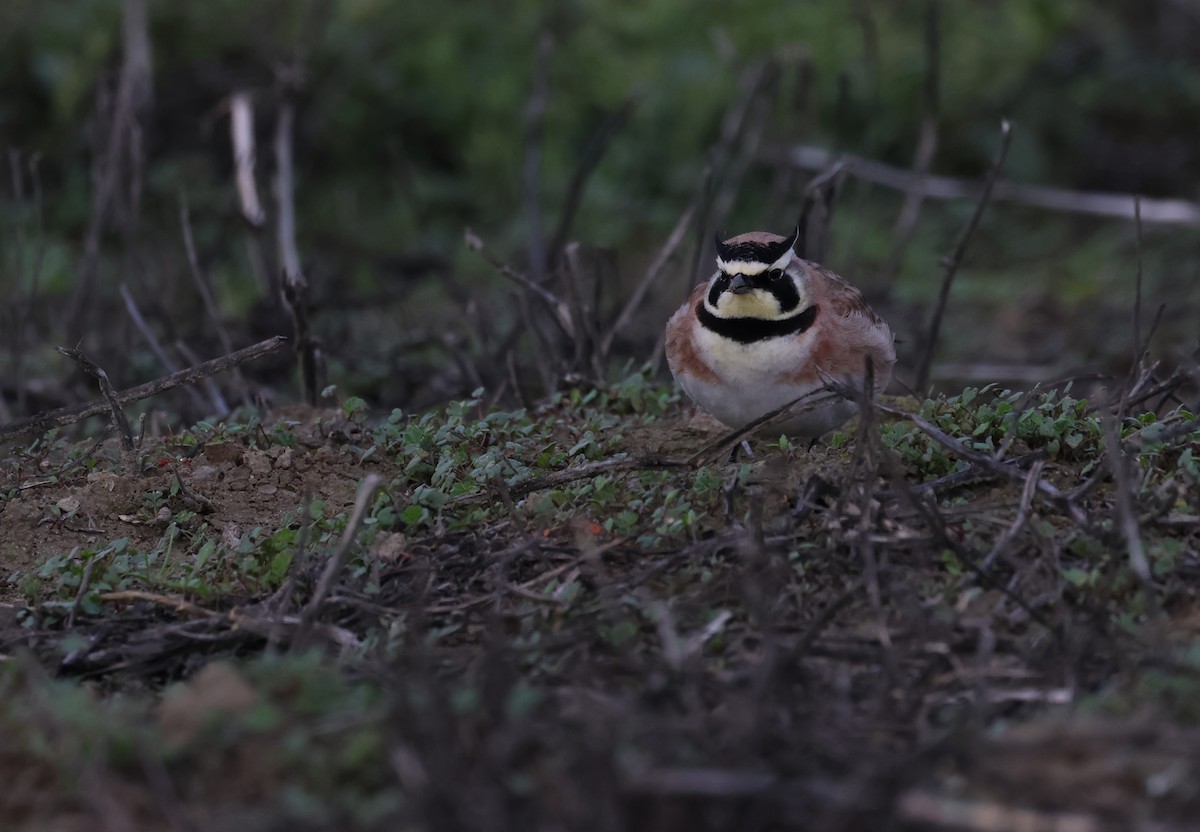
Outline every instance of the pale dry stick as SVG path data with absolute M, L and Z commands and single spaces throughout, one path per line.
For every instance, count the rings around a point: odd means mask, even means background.
M 115 393 L 120 405 L 135 402 L 184 384 L 189 384 L 278 350 L 288 341 L 284 336 L 276 336 L 231 354 L 214 359 L 165 377 Z M 75 423 L 111 410 L 106 400 L 61 408 L 0 426 L 0 443 L 33 432 L 43 433 L 53 428 Z
M 76 468 L 87 464 L 107 439 L 110 431 L 106 428 L 94 442 L 89 449 L 77 458 L 68 462 L 54 472 L 35 481 L 23 483 L 17 486 L 17 491 L 23 491 L 48 485 L 55 485 L 60 484 L 60 477 Z
M 1020 504 L 1017 515 L 1010 526 L 1001 536 L 991 550 L 984 558 L 981 563 L 981 568 L 987 571 L 997 559 L 1004 555 L 1007 550 L 1026 526 L 1031 515 L 1032 504 L 1045 464 L 1044 460 L 1039 459 L 1032 464 L 1024 485 Z
M 229 102 L 231 139 L 235 168 L 235 180 L 242 217 L 254 228 L 261 228 L 265 222 L 266 215 L 259 197 L 255 172 L 256 157 L 253 101 L 250 93 L 244 89 L 232 93 Z
M 13 149 L 9 151 L 9 156 L 16 206 L 23 221 L 15 223 L 17 265 L 16 270 L 29 284 L 28 294 L 12 307 L 14 318 L 12 329 L 12 361 L 17 411 L 23 414 L 27 408 L 27 393 L 25 377 L 25 350 L 34 320 L 34 310 L 37 309 L 47 245 L 44 223 L 44 200 L 39 166 L 40 154 L 31 152 L 26 163 L 33 193 L 33 212 L 37 244 L 32 265 L 26 269 L 28 263 L 24 216 L 26 209 L 24 179 L 21 169 L 21 151 Z M 5 421 L 12 419 L 5 401 L 0 396 L 0 413 Z
M 925 51 L 926 71 L 923 108 L 920 130 L 911 168 L 913 173 L 922 179 L 928 175 L 937 149 L 940 102 L 940 69 L 941 51 L 940 0 L 929 0 L 926 11 Z M 906 253 L 911 245 L 921 212 L 924 196 L 919 190 L 907 192 L 892 231 L 892 248 L 876 282 L 886 291 L 890 291 L 898 275 Z
M 69 333 L 82 330 L 80 323 L 89 310 L 98 270 L 103 232 L 107 223 L 113 202 L 120 190 L 122 170 L 132 153 L 131 146 L 135 141 L 138 114 L 149 106 L 152 90 L 152 70 L 146 0 L 124 0 L 122 7 L 122 63 L 118 79 L 116 96 L 99 163 L 99 174 L 92 199 L 82 254 L 77 264 L 73 290 L 68 301 L 63 330 Z M 128 179 L 135 180 L 137 171 L 132 172 Z
M 301 612 L 298 628 L 292 643 L 294 647 L 302 644 L 310 631 L 316 616 L 347 562 L 354 541 L 370 507 L 371 500 L 383 481 L 383 477 L 377 474 L 368 474 L 360 484 L 355 504 L 335 551 L 321 575 L 311 598 Z
M 919 828 L 960 832 L 1008 832 L 1012 830 L 1044 830 L 1058 832 L 1102 832 L 1110 826 L 1097 816 L 1076 812 L 1042 811 L 990 800 L 973 800 L 937 794 L 927 790 L 911 789 L 898 797 L 895 808 L 896 816 Z M 1133 832 L 1167 832 L 1167 827 L 1133 826 Z
M 221 344 L 222 349 L 226 355 L 234 350 L 233 344 L 228 332 L 221 319 L 213 293 L 201 268 L 194 240 L 190 216 L 190 209 L 186 194 L 181 188 L 179 195 L 181 232 L 190 273 L 203 302 L 206 311 Z M 235 367 L 232 373 L 234 383 L 243 404 L 249 406 L 252 402 L 247 384 L 239 369 Z
M 684 301 L 693 289 L 693 277 L 697 274 L 702 253 L 707 243 L 706 229 L 713 196 L 712 190 L 713 174 L 712 154 L 710 151 L 710 160 L 705 166 L 694 200 L 696 206 L 694 227 L 695 239 L 688 269 L 682 273 L 686 283 L 683 294 Z M 665 356 L 666 327 L 660 333 L 651 354 L 646 360 L 651 376 L 657 376 Z
M 718 140 L 708 151 L 706 164 L 697 197 L 698 206 L 695 244 L 689 270 L 683 274 L 684 279 L 683 296 L 687 297 L 695 283 L 701 279 L 700 266 L 702 252 L 710 244 L 709 225 L 716 196 L 731 161 L 735 146 L 742 134 L 768 75 L 768 62 L 756 62 L 747 67 L 739 76 L 738 89 L 727 107 L 722 119 Z M 656 372 L 662 357 L 662 349 L 660 344 L 653 358 Z
M 100 600 L 111 602 L 145 601 L 169 608 L 176 612 L 199 618 L 214 618 L 223 614 L 201 607 L 179 596 L 172 596 L 140 590 L 121 590 L 103 593 L 98 596 Z
M 103 556 L 99 554 L 93 554 L 88 560 L 80 580 L 80 585 L 72 604 L 66 622 L 66 629 L 73 628 L 78 611 L 89 588 L 96 561 Z M 79 550 L 77 546 L 69 555 L 69 560 L 74 560 Z
M 928 501 L 907 483 L 904 470 L 897 453 L 880 443 L 881 458 L 887 467 L 889 478 L 899 486 L 899 492 L 914 513 L 922 517 L 943 546 L 952 551 L 986 584 L 1011 601 L 1054 636 L 1057 643 L 1062 645 L 1064 640 L 1063 632 L 1009 586 L 995 578 L 989 570 L 983 568 L 975 551 L 948 534 L 944 519 L 935 502 Z M 872 401 L 871 405 L 883 412 L 891 412 L 890 408 L 882 405 L 877 401 Z M 1086 517 L 1081 521 L 1077 520 L 1081 526 L 1086 526 Z M 1039 478 L 1036 482 L 1039 486 L 1043 483 Z
M 282 289 L 283 299 L 291 315 L 297 355 L 299 361 L 305 401 L 311 406 L 316 406 L 320 384 L 319 377 L 323 359 L 318 341 L 312 334 L 309 319 L 309 286 L 303 271 L 296 238 L 294 181 L 293 138 L 295 107 L 289 94 L 285 94 L 281 103 L 275 127 L 273 148 L 276 164 L 274 191 L 276 202 L 276 234 L 277 250 L 282 269 Z
M 614 340 L 630 322 L 637 311 L 642 308 L 645 296 L 657 281 L 671 261 L 683 240 L 698 208 L 699 197 L 686 207 L 654 259 L 631 294 L 601 342 L 601 360 L 606 361 L 611 352 Z
M 652 769 L 641 773 L 623 783 L 622 790 L 627 793 L 661 796 L 723 799 L 748 798 L 759 796 L 773 788 L 778 782 L 778 775 L 771 771 L 688 767 Z
M 541 301 L 548 309 L 554 322 L 563 335 L 570 339 L 575 339 L 570 307 L 550 291 L 523 274 L 513 269 L 495 256 L 480 237 L 469 227 L 464 229 L 464 241 L 468 248 L 477 252 L 503 276 L 516 283 Z M 530 304 L 522 302 L 518 306 L 527 331 L 531 332 L 540 347 L 535 353 L 536 365 L 547 394 L 556 388 L 555 371 L 550 365 L 550 358 L 557 353 L 552 347 L 551 338 L 534 319 Z
M 562 301 L 549 290 L 535 282 L 525 275 L 515 270 L 503 262 L 491 251 L 483 240 L 469 227 L 464 229 L 464 242 L 469 249 L 477 252 L 502 275 L 538 297 L 548 306 L 556 312 L 556 318 L 567 332 L 570 323 L 558 317 L 558 311 L 563 305 Z
M 537 48 L 534 58 L 532 86 L 525 108 L 525 135 L 522 171 L 522 192 L 528 237 L 527 241 L 529 261 L 533 282 L 540 284 L 544 276 L 547 262 L 543 225 L 541 195 L 541 169 L 542 143 L 549 84 L 549 66 L 554 47 L 554 39 L 548 30 L 543 29 L 539 36 Z
M 1012 124 L 1005 118 L 1001 123 L 1001 144 L 989 170 L 973 214 L 961 234 L 951 255 L 943 261 L 945 270 L 922 358 L 918 369 L 915 387 L 920 392 L 927 391 L 930 369 L 951 287 L 971 239 L 989 202 L 995 181 L 1004 163 L 1012 138 Z
M 802 193 L 800 216 L 797 222 L 798 236 L 794 249 L 801 258 L 816 262 L 821 262 L 828 247 L 829 228 L 832 214 L 832 202 L 838 188 L 843 166 L 840 162 L 836 162 L 806 183 Z M 822 204 L 823 211 L 819 237 L 814 241 L 811 237 L 812 212 L 819 200 Z
M 696 467 L 689 461 L 672 459 L 650 455 L 627 458 L 603 460 L 565 469 L 509 486 L 509 492 L 512 498 L 516 499 L 539 490 L 555 487 L 608 472 L 644 469 L 658 469 L 667 468 L 684 469 Z M 492 500 L 489 495 L 481 493 L 453 498 L 446 503 L 446 508 Z
M 296 237 L 295 214 L 293 136 L 295 116 L 295 108 L 290 98 L 286 95 L 281 103 L 275 126 L 273 147 L 276 165 L 274 184 L 274 192 L 277 213 L 276 232 L 277 249 L 285 280 L 296 280 L 303 272 Z
M 1119 527 L 1126 544 L 1130 565 L 1142 586 L 1149 612 L 1155 620 L 1162 620 L 1162 611 L 1153 582 L 1153 578 L 1141 537 L 1134 499 L 1134 486 L 1129 468 L 1129 460 L 1123 448 L 1119 434 L 1119 417 L 1105 411 L 1100 414 L 1110 462 L 1109 466 L 1117 486 L 1117 510 Z
M 911 171 L 850 154 L 835 154 L 823 148 L 808 146 L 793 146 L 767 151 L 759 157 L 768 164 L 788 164 L 803 170 L 823 170 L 834 160 L 842 160 L 848 174 L 862 181 L 902 192 L 919 192 L 927 199 L 946 200 L 977 199 L 983 186 L 981 181 L 934 175 L 919 178 Z M 1020 184 L 1002 180 L 995 183 L 992 199 L 997 202 L 1005 202 L 1064 213 L 1071 213 L 1130 220 L 1132 195 L 1123 193 L 1076 191 L 1064 189 Z M 1143 222 L 1164 225 L 1200 226 L 1200 203 L 1179 199 L 1143 199 L 1141 205 Z
M 210 377 L 202 380 L 216 414 L 222 417 L 228 415 L 231 410 L 219 387 L 213 379 Z M 183 340 L 176 340 L 174 344 L 175 348 L 189 364 L 194 365 L 200 363 L 199 356 Z M 250 401 L 247 394 L 246 403 Z
M 583 149 L 567 190 L 559 220 L 547 251 L 546 268 L 552 271 L 565 248 L 579 207 L 591 175 L 603 157 L 611 141 L 626 125 L 640 97 L 637 92 L 633 92 L 606 118 Z
M 875 406 L 883 412 L 909 421 L 956 456 L 1007 478 L 1024 481 L 1027 474 L 1011 462 L 1000 462 L 988 455 L 967 446 L 920 416 L 876 401 Z M 1037 480 L 1036 491 L 1053 504 L 1065 510 L 1078 525 L 1091 533 L 1095 530 L 1085 512 L 1062 491 L 1044 480 Z
M 119 290 L 129 316 L 159 362 L 168 373 L 177 372 L 179 368 L 171 358 L 145 320 L 126 284 L 121 283 Z M 207 405 L 202 396 L 191 386 L 184 389 L 197 410 L 202 413 L 207 409 Z
M 771 115 L 772 93 L 777 89 L 781 72 L 778 60 L 769 59 L 761 64 L 762 70 L 755 85 L 742 127 L 737 152 L 731 152 L 727 158 L 718 190 L 713 201 L 712 214 L 715 225 L 721 229 L 731 213 L 742 184 L 762 142 Z
M 1136 273 L 1136 288 L 1133 315 L 1134 346 L 1133 367 L 1135 372 L 1145 354 L 1148 344 L 1144 345 L 1141 340 L 1141 318 L 1143 279 L 1143 244 L 1141 214 L 1141 197 L 1134 195 L 1134 202 Z
M 591 286 L 601 286 L 600 265 L 594 258 L 587 264 L 582 256 L 580 243 L 572 242 L 564 248 L 561 269 L 567 289 L 568 309 L 572 322 L 574 349 L 573 369 L 577 372 L 591 371 L 595 378 L 602 379 L 604 375 L 604 366 L 597 351 L 599 347 L 597 292 L 588 293 L 585 289 L 585 271 L 591 274 Z
M 699 467 L 714 458 L 758 429 L 778 418 L 803 414 L 844 398 L 841 394 L 824 388 L 819 388 L 805 394 L 778 408 L 767 413 L 744 426 L 723 435 L 705 446 L 688 458 L 686 465 L 690 467 Z
M 131 426 L 106 372 L 83 352 L 76 348 L 58 347 L 57 351 L 77 362 L 86 373 L 96 379 L 101 393 L 110 412 L 113 424 L 120 435 L 128 464 L 133 465 L 136 447 Z

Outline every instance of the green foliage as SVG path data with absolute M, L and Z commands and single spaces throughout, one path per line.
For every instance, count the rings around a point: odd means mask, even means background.
M 1078 460 L 1095 460 L 1102 451 L 1102 429 L 1099 416 L 1088 413 L 1088 401 L 1071 398 L 1068 388 L 1033 395 L 1005 390 L 996 392 L 993 385 L 981 389 L 969 388 L 954 396 L 941 395 L 923 402 L 917 415 L 974 450 L 993 454 L 1003 445 L 1021 453 L 1043 448 L 1051 459 Z M 883 425 L 882 434 L 885 444 L 897 450 L 908 463 L 928 476 L 943 476 L 965 465 L 913 423 L 898 421 Z M 1083 466 L 1085 474 L 1091 464 Z

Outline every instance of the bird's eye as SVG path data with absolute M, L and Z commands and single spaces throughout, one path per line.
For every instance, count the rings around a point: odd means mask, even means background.
M 777 281 L 781 279 L 784 275 L 784 271 L 779 269 L 775 269 L 768 272 L 767 276 L 770 281 Z

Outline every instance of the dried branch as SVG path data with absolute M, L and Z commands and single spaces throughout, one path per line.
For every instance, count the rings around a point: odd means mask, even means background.
M 631 294 L 615 320 L 605 335 L 601 344 L 601 360 L 606 361 L 609 355 L 615 338 L 630 322 L 637 310 L 641 309 L 645 296 L 664 271 L 678 249 L 696 213 L 702 195 L 699 194 L 680 216 L 664 244 Z
M 177 372 L 179 368 L 167 353 L 146 321 L 126 285 L 122 283 L 118 288 L 126 307 L 127 313 L 142 336 L 165 370 L 169 373 Z M 199 412 L 203 413 L 208 406 L 201 395 L 193 388 L 187 386 L 186 392 Z
M 547 31 L 541 31 L 534 60 L 532 88 L 525 109 L 526 126 L 522 172 L 522 188 L 528 235 L 527 245 L 530 269 L 535 283 L 540 283 L 544 275 L 547 256 L 542 226 L 541 187 L 541 161 L 545 111 L 547 106 L 549 79 L 549 63 L 554 47 L 553 36 Z
M 912 172 L 923 181 L 929 174 L 937 147 L 940 104 L 940 73 L 941 50 L 940 0 L 928 0 L 926 11 L 925 50 L 926 71 L 923 110 L 919 136 L 912 163 Z M 904 257 L 912 241 L 925 197 L 920 190 L 906 192 L 904 201 L 893 228 L 892 237 L 892 248 L 878 278 L 879 285 L 890 290 L 900 270 Z
M 192 383 L 276 351 L 283 346 L 287 339 L 282 336 L 276 336 L 228 355 L 217 358 L 153 381 L 115 393 L 115 400 L 122 405 L 141 400 L 181 385 Z M 112 409 L 107 402 L 101 401 L 61 408 L 0 426 L 0 441 L 5 441 L 31 433 L 43 433 L 53 428 L 75 423 Z
M 71 358 L 78 363 L 85 372 L 95 378 L 111 415 L 113 424 L 121 437 L 123 448 L 131 464 L 136 450 L 132 429 L 110 380 L 106 372 L 90 358 L 77 348 L 58 347 L 57 351 Z
M 1032 504 L 1045 463 L 1043 460 L 1037 460 L 1031 465 L 1029 474 L 1022 491 L 1022 496 L 1018 512 L 1011 525 L 997 541 L 990 552 L 982 561 L 981 567 L 986 570 L 999 558 L 1003 556 L 1024 528 L 1031 516 Z
M 674 459 L 653 455 L 603 460 L 565 469 L 508 486 L 509 495 L 514 499 L 518 499 L 536 491 L 557 487 L 572 482 L 611 472 L 631 470 L 672 468 L 677 469 L 691 469 L 697 467 L 693 461 Z M 447 508 L 472 503 L 489 501 L 493 498 L 486 494 L 481 493 L 453 498 L 446 503 Z
M 915 387 L 919 391 L 927 390 L 930 368 L 940 332 L 942 319 L 948 299 L 949 292 L 970 240 L 988 204 L 996 178 L 1005 160 L 1012 137 L 1012 126 L 1008 120 L 1003 120 L 1001 126 L 1001 145 L 989 171 L 974 212 L 960 236 L 951 255 L 943 261 L 945 271 L 933 317 L 931 322 L 924 353 L 919 365 Z
M 560 217 L 546 254 L 546 268 L 553 271 L 565 248 L 582 198 L 591 175 L 603 157 L 613 139 L 626 125 L 638 101 L 638 93 L 631 93 L 602 123 L 582 151 L 568 187 Z
M 141 173 L 136 169 L 140 160 L 138 116 L 148 108 L 152 93 L 152 68 L 146 0 L 124 0 L 122 38 L 123 56 L 111 118 L 98 163 L 99 174 L 92 201 L 82 254 L 75 272 L 75 281 L 64 319 L 64 332 L 77 332 L 83 329 L 82 322 L 89 309 L 99 265 L 101 237 L 123 180 L 128 180 L 136 188 Z
M 322 573 L 311 598 L 301 612 L 299 624 L 292 646 L 302 645 L 311 629 L 312 623 L 319 612 L 334 584 L 347 563 L 352 545 L 363 523 L 375 492 L 383 482 L 383 477 L 377 474 L 369 474 L 361 482 L 355 504 L 336 549 Z
M 289 95 L 285 95 L 281 103 L 275 126 L 273 150 L 275 158 L 274 192 L 277 212 L 276 235 L 279 261 L 282 265 L 285 282 L 292 280 L 303 273 L 296 238 L 294 185 L 293 137 L 295 108 Z
M 1135 488 L 1128 458 L 1124 450 L 1119 433 L 1119 416 L 1102 410 L 1101 418 L 1109 460 L 1109 468 L 1112 472 L 1117 488 L 1116 501 L 1117 517 L 1122 537 L 1125 541 L 1131 567 L 1142 586 L 1147 606 L 1154 618 L 1160 618 L 1162 614 L 1145 550 L 1141 538 L 1135 503 Z
M 230 408 L 219 387 L 213 379 L 210 377 L 202 380 L 215 412 L 222 417 L 230 414 Z M 190 365 L 200 364 L 200 358 L 184 341 L 178 339 L 173 343 L 176 349 Z M 247 390 L 245 403 L 250 405 L 250 398 Z
M 182 189 L 179 194 L 180 212 L 180 222 L 183 241 L 191 275 L 203 302 L 207 315 L 212 323 L 225 354 L 233 352 L 233 344 L 228 332 L 221 319 L 215 299 L 200 265 L 193 237 L 189 206 L 186 194 Z M 243 404 L 251 404 L 248 387 L 239 369 L 233 368 L 233 380 Z
M 985 183 L 969 179 L 931 175 L 922 177 L 908 170 L 850 154 L 835 154 L 823 148 L 800 145 L 768 150 L 759 156 L 762 161 L 773 165 L 788 164 L 803 170 L 821 171 L 838 159 L 844 164 L 847 174 L 867 182 L 903 192 L 917 192 L 927 199 L 946 200 L 977 199 Z M 992 199 L 997 202 L 1006 202 L 1054 211 L 1120 219 L 1131 219 L 1132 195 L 1108 192 L 1081 191 L 1021 184 L 1000 180 L 993 185 Z M 1142 222 L 1166 225 L 1200 226 L 1200 203 L 1181 199 L 1151 199 L 1141 198 Z
M 1143 291 L 1143 242 L 1141 212 L 1141 200 L 1139 196 L 1134 196 L 1134 206 L 1136 269 L 1136 288 L 1133 315 L 1134 348 L 1133 363 L 1134 373 L 1140 364 L 1148 345 L 1142 343 L 1141 334 L 1141 315 Z
M 253 101 L 249 92 L 242 90 L 234 93 L 229 100 L 231 139 L 234 159 L 236 184 L 242 216 L 253 228 L 260 228 L 264 225 L 266 216 L 258 194 L 255 172 L 256 156 Z
M 488 248 L 486 244 L 470 227 L 464 229 L 464 242 L 469 249 L 477 252 L 502 275 L 520 286 L 539 298 L 555 312 L 565 305 L 549 290 L 535 282 L 525 275 L 515 270 L 503 262 Z M 565 328 L 569 328 L 569 323 L 559 319 L 556 314 L 556 318 Z

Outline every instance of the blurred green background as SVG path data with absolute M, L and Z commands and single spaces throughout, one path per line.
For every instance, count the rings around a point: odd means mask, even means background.
M 182 243 L 179 205 L 186 196 L 201 266 L 237 345 L 291 328 L 269 287 L 280 266 L 274 238 L 273 136 L 282 101 L 293 100 L 297 241 L 332 382 L 379 405 L 422 407 L 512 375 L 496 358 L 511 349 L 520 379 L 532 376 L 515 288 L 462 243 L 464 227 L 473 227 L 503 260 L 529 273 L 530 232 L 553 236 L 582 158 L 625 105 L 628 112 L 587 179 L 569 237 L 605 251 L 601 314 L 609 321 L 700 188 L 711 162 L 714 203 L 703 232 L 695 228 L 617 342 L 616 357 L 639 363 L 651 356 L 664 320 L 683 295 L 695 255 L 707 266 L 712 231 L 789 230 L 811 171 L 789 170 L 778 161 L 780 149 L 801 144 L 911 168 L 923 118 L 936 117 L 932 173 L 979 179 L 997 150 L 1002 116 L 1017 126 L 1002 177 L 1022 183 L 1192 199 L 1200 171 L 1200 4 L 1191 0 L 970 0 L 828 0 L 772 4 L 742 0 L 385 2 L 381 0 L 146 2 L 152 86 L 137 114 L 115 192 L 102 213 L 94 290 L 77 316 L 68 315 L 111 139 L 123 57 L 123 15 L 142 0 L 4 0 L 0 14 L 0 282 L 6 297 L 0 380 L 11 416 L 86 394 L 87 385 L 51 347 L 83 342 L 123 385 L 164 372 L 129 321 L 117 288 L 124 282 L 166 344 L 184 341 L 203 359 L 222 351 L 201 306 Z M 1129 361 L 1137 243 L 1132 221 L 997 204 L 988 208 L 952 294 L 934 379 L 1023 383 L 1080 372 L 1118 371 Z M 899 332 L 903 379 L 916 360 L 946 255 L 973 208 L 973 200 L 926 201 L 892 280 L 887 273 L 904 194 L 847 177 L 839 190 L 826 262 L 864 289 Z M 1159 303 L 1169 302 L 1153 349 L 1168 362 L 1195 348 L 1200 234 L 1190 225 L 1146 225 L 1143 237 L 1146 325 Z M 227 101 L 238 91 L 254 101 L 259 193 L 269 216 L 255 232 L 240 218 Z M 770 68 L 755 110 L 721 159 L 722 126 L 761 66 Z M 290 398 L 288 364 L 255 371 Z M 543 118 L 529 104 L 539 76 L 545 85 Z

